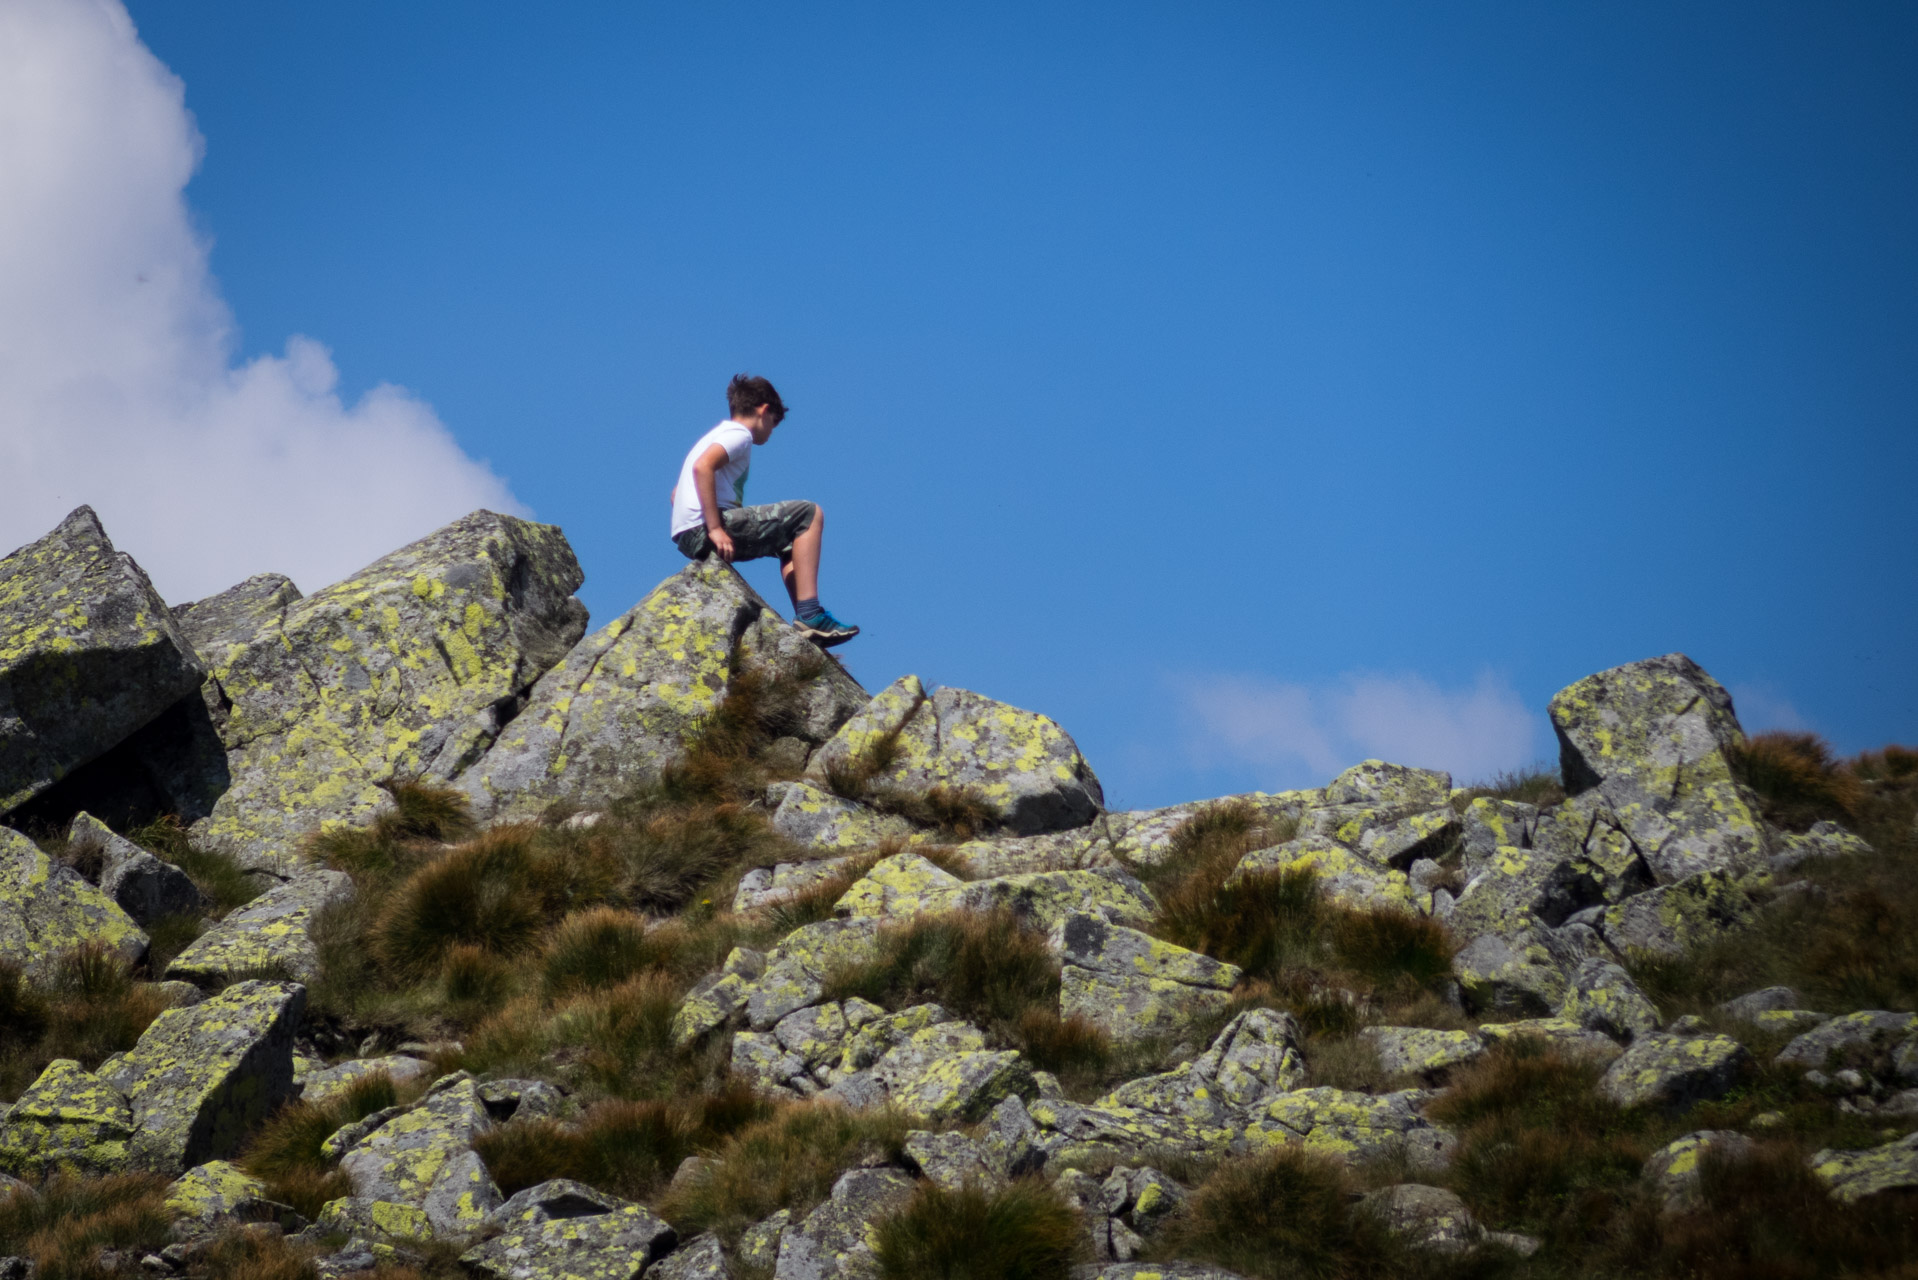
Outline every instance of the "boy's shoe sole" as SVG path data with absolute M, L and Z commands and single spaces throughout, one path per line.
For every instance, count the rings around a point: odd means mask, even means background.
M 803 636 L 822 648 L 831 648 L 849 641 L 860 633 L 858 627 L 845 627 L 828 629 L 814 628 L 802 622 L 797 625 Z

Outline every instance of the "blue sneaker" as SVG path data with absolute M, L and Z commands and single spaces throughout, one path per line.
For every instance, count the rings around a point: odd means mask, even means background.
M 859 627 L 838 621 L 831 613 L 823 610 L 809 618 L 796 619 L 795 624 L 802 634 L 822 648 L 829 648 L 845 643 L 859 634 Z

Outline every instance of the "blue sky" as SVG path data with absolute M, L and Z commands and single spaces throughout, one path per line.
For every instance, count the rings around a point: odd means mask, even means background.
M 869 689 L 908 671 L 1050 713 L 1075 734 L 1118 806 L 1150 805 L 1256 786 L 1311 785 L 1369 753 L 1478 776 L 1554 753 L 1542 708 L 1555 689 L 1604 666 L 1683 649 L 1733 689 L 1749 727 L 1807 726 L 1849 751 L 1918 737 L 1918 503 L 1918 17 L 1905 5 L 755 5 L 130 2 L 140 41 L 180 80 L 205 153 L 184 197 L 235 325 L 229 359 L 271 366 L 295 334 L 329 349 L 343 405 L 387 382 L 579 550 L 594 618 L 608 621 L 681 563 L 666 537 L 666 490 L 691 439 L 722 416 L 725 378 L 743 368 L 773 377 L 795 412 L 754 464 L 753 498 L 812 497 L 829 511 L 822 598 L 867 633 L 841 652 Z M 438 466 L 425 456 L 386 484 L 432 488 Z

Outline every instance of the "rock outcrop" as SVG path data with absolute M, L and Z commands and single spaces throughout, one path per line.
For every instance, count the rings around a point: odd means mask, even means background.
M 114 548 L 91 508 L 82 506 L 45 537 L 0 559 L 0 816 L 16 808 L 132 735 L 199 686 L 204 673 L 191 645 L 137 563 Z
M 365 822 L 389 802 L 378 784 L 396 778 L 453 779 L 482 755 L 540 676 L 563 658 L 585 629 L 585 608 L 571 594 L 584 577 L 558 528 L 478 511 L 267 617 L 248 640 L 228 648 L 211 674 L 225 710 L 221 727 L 232 783 L 194 833 L 261 867 L 285 873 L 295 865 L 298 838 L 327 824 Z
M 864 692 L 832 658 L 821 654 L 775 614 L 730 565 L 713 558 L 686 566 L 622 616 L 585 639 L 534 687 L 528 705 L 460 782 L 479 815 L 505 819 L 535 815 L 558 799 L 592 808 L 655 776 L 679 756 L 687 733 L 718 705 L 736 671 L 751 670 L 807 677 L 807 692 L 792 727 L 817 741 L 825 739 L 867 701 Z
M 0 953 L 33 974 L 47 976 L 62 955 L 85 944 L 109 948 L 134 963 L 144 958 L 150 941 L 118 903 L 67 865 L 56 863 L 28 838 L 14 831 L 0 826 Z

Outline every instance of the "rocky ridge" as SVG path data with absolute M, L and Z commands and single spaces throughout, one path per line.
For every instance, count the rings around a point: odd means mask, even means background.
M 1724 688 L 1683 654 L 1638 661 L 1579 680 L 1551 700 L 1564 792 L 1534 802 L 1458 789 L 1445 773 L 1367 760 L 1316 790 L 1226 797 L 1150 811 L 1107 812 L 1097 776 L 1064 728 L 1042 715 L 907 676 L 870 696 L 836 660 L 810 647 L 724 563 L 689 565 L 607 626 L 588 634 L 579 567 L 558 528 L 478 511 L 309 596 L 272 574 L 171 609 L 83 507 L 45 538 L 0 560 L 0 829 L 0 965 L 52 991 L 85 957 L 111 956 L 164 1010 L 101 1061 L 50 1060 L 0 1116 L 0 1196 L 36 1196 L 54 1179 L 142 1172 L 165 1177 L 175 1244 L 145 1259 L 147 1273 L 190 1273 L 235 1223 L 297 1242 L 326 1276 L 406 1261 L 429 1242 L 458 1245 L 467 1272 L 489 1276 L 876 1275 L 878 1228 L 930 1194 L 1044 1184 L 1082 1224 L 1082 1275 L 1129 1276 L 1173 1246 L 1207 1168 L 1284 1149 L 1397 1176 L 1353 1211 L 1416 1251 L 1531 1255 L 1539 1240 L 1488 1225 L 1444 1182 L 1465 1138 L 1445 1088 L 1488 1062 L 1548 1054 L 1620 1112 L 1678 1119 L 1782 1073 L 1879 1127 L 1877 1142 L 1796 1157 L 1839 1206 L 1918 1189 L 1918 1018 L 1908 1010 L 1809 1011 L 1790 989 L 1753 990 L 1701 1019 L 1666 1016 L 1635 975 L 1708 949 L 1820 890 L 1802 870 L 1879 855 L 1836 822 L 1776 827 L 1737 763 L 1745 738 Z M 784 857 L 747 867 L 681 920 L 627 911 L 635 937 L 658 938 L 717 916 L 741 922 L 723 960 L 673 993 L 666 1039 L 686 1062 L 705 1054 L 764 1107 L 829 1107 L 908 1118 L 897 1152 L 843 1168 L 827 1189 L 745 1227 L 679 1233 L 667 1209 L 723 1178 L 723 1157 L 700 1155 L 650 1204 L 561 1176 L 505 1194 L 485 1153 L 521 1134 L 577 1131 L 596 1098 L 563 1053 L 536 1077 L 460 1068 L 464 1045 L 340 1044 L 340 1029 L 308 1018 L 308 994 L 330 964 L 320 923 L 359 908 L 375 877 L 323 862 L 317 839 L 406 820 L 400 789 L 452 797 L 489 830 L 587 833 L 617 822 L 635 789 L 663 785 L 747 686 L 785 691 L 756 794 L 732 807 L 769 831 Z M 1161 934 L 1207 823 L 1249 833 L 1220 868 L 1218 894 L 1304 883 L 1333 916 L 1443 939 L 1446 970 L 1424 986 L 1441 1027 L 1383 1021 L 1377 993 L 1334 986 L 1305 996 Z M 1051 1021 L 1145 1067 L 1076 1095 L 990 1016 L 852 983 L 880 981 L 914 928 L 949 919 L 991 919 L 1042 944 L 1057 981 Z M 322 1151 L 342 1193 L 303 1215 L 245 1166 L 264 1122 L 284 1108 L 343 1097 L 373 1076 L 401 1091 L 326 1135 Z M 1644 1183 L 1671 1214 L 1699 1205 L 1700 1169 L 1753 1158 L 1763 1128 L 1688 1132 L 1644 1160 Z M 220 906 L 185 869 L 123 834 L 168 814 L 184 843 L 251 882 L 248 901 Z M 1367 1067 L 1327 1084 L 1334 1040 Z M 1203 1263 L 1166 1261 L 1152 1275 L 1228 1275 Z M 185 919 L 195 935 L 151 959 Z M 1314 1028 L 1350 1021 L 1344 1041 Z

